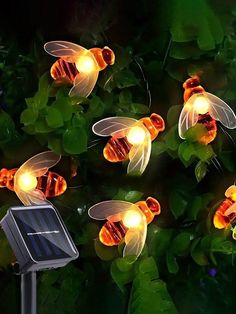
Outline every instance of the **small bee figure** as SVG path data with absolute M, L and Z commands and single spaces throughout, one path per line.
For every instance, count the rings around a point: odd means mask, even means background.
M 221 229 L 226 228 L 235 220 L 236 216 L 236 186 L 232 185 L 226 190 L 225 194 L 226 198 L 217 208 L 213 218 L 213 223 L 216 228 Z M 234 232 L 233 235 L 234 237 Z
M 52 65 L 50 73 L 53 79 L 60 83 L 64 82 L 65 83 L 73 84 L 73 86 L 69 92 L 69 96 L 75 96 L 88 97 L 92 91 L 97 81 L 99 72 L 107 67 L 107 65 L 112 65 L 115 61 L 115 56 L 113 51 L 109 47 L 99 48 L 93 48 L 88 50 L 79 45 L 65 41 L 49 41 L 44 46 L 45 51 L 51 55 L 60 58 Z
M 147 117 L 138 120 L 126 117 L 111 117 L 103 119 L 94 124 L 92 128 L 94 133 L 100 136 L 112 136 L 104 148 L 103 154 L 106 159 L 111 162 L 118 162 L 126 160 L 128 158 L 130 161 L 127 169 L 127 173 L 133 172 L 142 174 L 144 171 L 149 161 L 151 152 L 151 142 L 156 138 L 159 133 L 165 129 L 165 123 L 161 116 L 154 113 L 149 118 Z
M 234 129 L 236 126 L 236 117 L 232 109 L 222 100 L 216 96 L 205 91 L 201 85 L 200 87 L 200 82 L 199 78 L 195 76 L 186 80 L 183 85 L 184 90 L 184 106 L 181 112 L 178 125 L 179 135 L 182 139 L 185 139 L 185 133 L 189 128 L 193 127 L 196 123 L 200 123 L 204 125 L 207 130 L 207 134 L 199 138 L 198 142 L 207 145 L 215 139 L 217 133 L 217 129 L 216 120 L 221 122 L 224 126 L 230 129 Z
M 4 168 L 0 170 L 0 187 L 6 187 L 11 190 L 15 192 L 18 197 L 24 205 L 34 205 L 45 203 L 47 197 L 52 197 L 60 195 L 66 190 L 67 186 L 65 179 L 61 176 L 54 172 L 48 171 L 48 167 L 49 169 L 58 163 L 61 157 L 50 151 L 46 151 L 38 154 L 34 156 L 28 160 L 19 168 L 8 170 Z
M 161 209 L 159 202 L 155 198 L 149 197 L 145 201 L 141 201 L 134 204 L 129 202 L 117 200 L 103 201 L 92 206 L 88 211 L 88 215 L 92 218 L 98 220 L 108 220 L 101 229 L 99 235 L 99 239 L 104 245 L 109 246 L 119 245 L 124 239 L 125 245 L 123 252 L 123 256 L 134 255 L 138 257 L 141 253 L 145 244 L 147 229 L 147 225 L 154 219 L 155 215 L 160 215 Z

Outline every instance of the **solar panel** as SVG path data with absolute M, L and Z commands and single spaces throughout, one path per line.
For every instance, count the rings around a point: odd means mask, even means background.
M 32 270 L 36 270 L 59 267 L 63 266 L 72 260 L 78 257 L 78 252 L 56 208 L 50 205 L 41 205 L 39 206 L 15 207 L 10 208 L 5 216 L 0 223 L 4 231 L 20 265 L 21 272 Z

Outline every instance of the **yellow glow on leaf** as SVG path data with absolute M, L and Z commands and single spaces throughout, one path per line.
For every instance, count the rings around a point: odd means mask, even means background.
M 129 210 L 125 215 L 123 219 L 123 224 L 128 228 L 134 228 L 139 226 L 141 222 L 142 216 L 141 218 L 141 214 L 134 210 Z
M 20 189 L 24 191 L 29 191 L 35 189 L 37 185 L 37 178 L 33 176 L 29 173 L 25 173 L 21 175 L 20 175 L 18 179 L 18 184 Z
M 141 127 L 137 126 L 136 127 L 132 127 L 130 131 L 128 132 L 127 137 L 128 142 L 132 144 L 133 145 L 137 145 L 143 143 L 145 139 L 145 132 Z

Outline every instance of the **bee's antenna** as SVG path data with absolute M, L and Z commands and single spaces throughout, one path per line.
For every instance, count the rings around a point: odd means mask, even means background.
M 236 147 L 236 143 L 233 138 L 225 129 L 222 125 L 219 125 L 224 134 L 227 136 L 234 146 L 235 147 Z
M 136 57 L 134 57 L 134 60 L 135 62 L 138 66 L 141 72 L 143 79 L 144 82 L 146 86 L 146 89 L 148 101 L 148 108 L 150 109 L 152 101 L 151 92 L 150 93 L 149 83 L 147 79 L 143 69 L 141 65 L 138 61 Z
M 170 37 L 167 47 L 165 53 L 162 64 L 162 70 L 163 70 L 166 64 L 167 58 L 168 57 L 172 42 L 172 37 Z
M 223 175 L 224 173 L 224 172 L 220 163 L 216 157 L 213 157 L 211 160 L 212 163 L 215 167 L 218 172 Z
M 87 148 L 89 149 L 99 144 L 99 142 L 103 139 L 100 138 L 98 139 L 96 139 L 91 141 L 89 146 Z

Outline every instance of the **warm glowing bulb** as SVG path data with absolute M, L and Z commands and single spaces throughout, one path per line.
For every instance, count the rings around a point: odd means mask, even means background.
M 132 127 L 130 131 L 129 131 L 127 135 L 127 139 L 130 144 L 135 145 L 143 143 L 145 139 L 145 132 L 141 127 L 137 126 L 136 127 Z
M 199 96 L 199 98 L 198 96 L 194 102 L 194 108 L 198 114 L 204 114 L 208 112 L 209 110 L 209 105 L 208 101 L 205 97 L 201 96 Z
M 29 191 L 35 189 L 37 185 L 37 181 L 36 177 L 35 177 L 28 173 L 23 173 L 25 174 L 20 175 L 18 180 L 19 188 L 24 191 Z
M 123 224 L 128 228 L 134 228 L 139 226 L 141 222 L 142 216 L 141 218 L 141 214 L 134 210 L 129 210 L 125 215 L 123 219 Z
M 95 64 L 93 59 L 89 56 L 80 56 L 76 63 L 76 67 L 79 72 L 85 73 L 89 73 L 95 70 Z
M 236 192 L 232 194 L 231 199 L 234 201 L 236 201 Z

